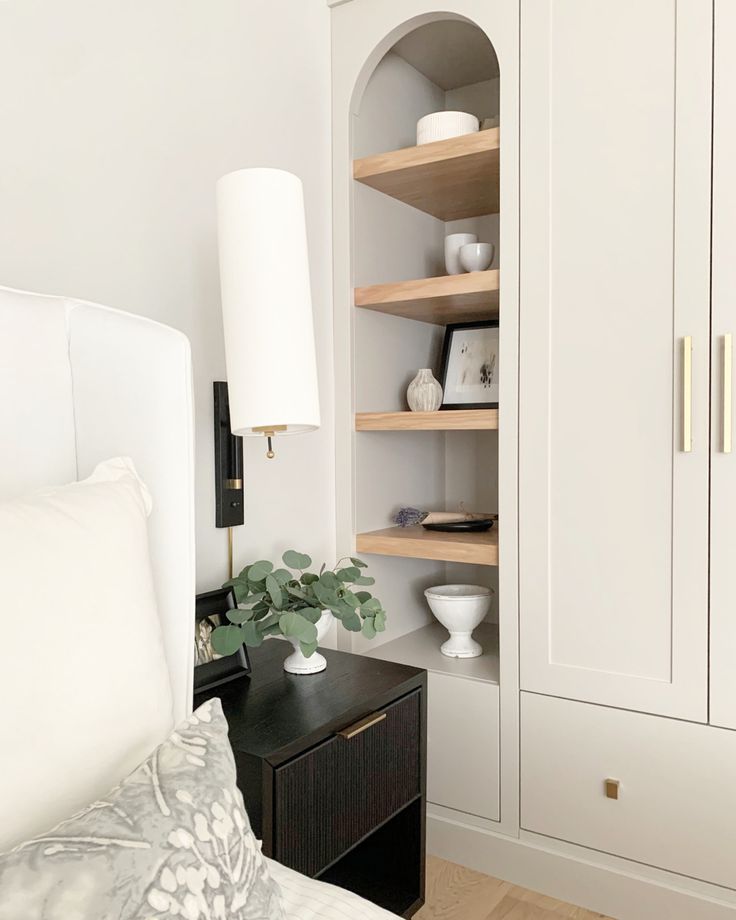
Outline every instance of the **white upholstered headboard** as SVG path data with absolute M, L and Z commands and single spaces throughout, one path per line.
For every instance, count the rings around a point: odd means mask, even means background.
M 130 456 L 153 496 L 154 508 L 148 523 L 152 562 L 174 701 L 174 717 L 177 722 L 191 712 L 195 575 L 194 534 L 193 414 L 190 347 L 185 335 L 147 319 L 85 302 L 0 288 L 0 499 L 46 485 L 55 485 L 86 477 L 99 461 L 115 456 Z

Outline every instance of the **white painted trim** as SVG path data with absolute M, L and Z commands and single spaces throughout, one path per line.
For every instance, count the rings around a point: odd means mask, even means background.
M 326 0 L 328 7 L 334 7 L 345 4 L 352 1 L 350 0 Z
M 435 818 L 440 821 L 446 821 L 457 823 L 494 834 L 498 833 L 519 838 L 519 828 L 503 826 L 499 821 L 459 811 L 428 801 L 427 810 L 428 819 Z
M 736 910 L 736 892 L 648 867 L 525 832 L 518 839 L 453 820 L 438 817 L 429 812 L 427 823 L 427 852 L 504 880 L 621 920 L 651 920 L 656 917 L 671 920 L 731 920 Z

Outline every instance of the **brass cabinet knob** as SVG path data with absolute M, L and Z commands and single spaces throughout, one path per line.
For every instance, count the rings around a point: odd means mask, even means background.
M 605 794 L 607 798 L 617 800 L 619 799 L 620 782 L 615 779 L 607 778 L 604 782 Z

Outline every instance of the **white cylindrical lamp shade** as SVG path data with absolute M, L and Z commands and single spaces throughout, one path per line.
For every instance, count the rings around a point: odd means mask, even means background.
M 222 305 L 231 426 L 233 435 L 263 434 L 263 429 L 275 429 L 282 435 L 317 429 L 320 423 L 317 373 L 303 191 L 300 179 L 287 171 L 269 168 L 249 168 L 227 174 L 217 182 L 218 236 Z

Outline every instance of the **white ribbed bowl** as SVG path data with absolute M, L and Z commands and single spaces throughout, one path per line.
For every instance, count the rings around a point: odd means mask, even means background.
M 443 111 L 426 115 L 417 122 L 417 145 L 430 143 L 458 136 L 479 132 L 479 119 L 472 114 L 453 111 Z
M 440 651 L 448 657 L 467 658 L 479 657 L 482 653 L 482 647 L 472 637 L 472 632 L 484 619 L 490 608 L 492 591 L 488 587 L 473 585 L 443 585 L 424 590 L 425 596 L 434 615 L 450 634 L 450 638 L 441 646 Z

